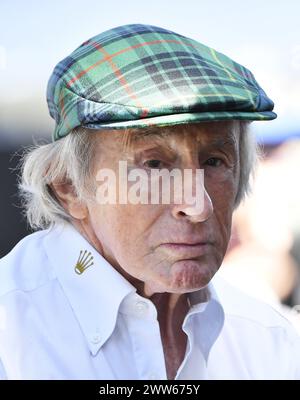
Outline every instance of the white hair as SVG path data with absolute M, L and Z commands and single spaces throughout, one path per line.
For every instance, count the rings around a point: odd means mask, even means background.
M 251 194 L 251 189 L 258 161 L 261 159 L 262 154 L 259 146 L 256 140 L 254 133 L 251 131 L 250 126 L 251 121 L 239 121 L 240 130 L 239 143 L 239 155 L 240 169 L 239 184 L 237 193 L 235 201 L 235 208 L 237 208 L 247 195 Z
M 93 136 L 87 129 L 81 128 L 76 128 L 67 136 L 55 142 L 47 144 L 34 146 L 26 150 L 21 160 L 22 168 L 22 173 L 19 182 L 19 188 L 23 207 L 30 227 L 34 229 L 43 229 L 63 220 L 71 221 L 71 217 L 61 205 L 50 186 L 52 182 L 71 183 L 75 193 L 79 200 L 83 202 L 86 200 L 91 179 L 91 171 L 93 155 L 93 147 L 92 142 Z
M 97 135 L 95 131 L 93 131 L 80 127 L 75 129 L 65 137 L 53 143 L 35 146 L 28 149 L 22 157 L 22 171 L 19 182 L 19 187 L 22 203 L 29 225 L 34 229 L 43 229 L 63 220 L 71 221 L 71 217 L 59 202 L 50 186 L 52 182 L 71 183 L 75 194 L 81 202 L 85 202 L 91 193 L 92 187 L 91 179 L 94 154 L 93 138 Z M 235 201 L 236 208 L 250 190 L 250 178 L 254 170 L 257 158 L 257 147 L 254 136 L 249 130 L 249 121 L 238 121 L 240 128 L 239 149 L 240 173 L 238 190 Z

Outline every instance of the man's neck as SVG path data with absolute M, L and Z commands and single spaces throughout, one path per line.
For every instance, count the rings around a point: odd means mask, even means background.
M 157 310 L 161 336 L 165 360 L 167 375 L 168 379 L 174 379 L 181 364 L 182 364 L 186 351 L 187 341 L 187 337 L 182 328 L 184 319 L 188 312 L 189 308 L 189 303 L 187 294 L 161 293 L 156 293 L 151 296 L 150 299 L 155 305 Z

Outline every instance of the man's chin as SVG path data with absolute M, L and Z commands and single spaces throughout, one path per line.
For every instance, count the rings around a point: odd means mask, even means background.
M 167 269 L 167 277 L 164 273 L 162 280 L 162 275 L 158 276 L 150 281 L 144 282 L 143 291 L 144 296 L 149 297 L 156 293 L 170 293 L 183 294 L 199 290 L 206 287 L 218 269 L 213 263 L 204 262 L 198 259 L 187 259 L 185 260 L 179 260 L 171 264 Z
M 182 292 L 183 293 L 190 292 L 198 290 L 207 286 L 211 279 L 212 279 L 218 268 L 216 266 L 212 266 L 199 260 L 191 259 L 186 260 L 181 260 L 176 262 L 172 265 L 171 272 L 171 278 L 170 289 L 176 290 L 176 293 Z

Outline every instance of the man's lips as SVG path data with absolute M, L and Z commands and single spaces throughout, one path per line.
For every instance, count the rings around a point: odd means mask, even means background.
M 180 257 L 185 259 L 194 258 L 201 256 L 207 253 L 212 243 L 207 241 L 208 242 L 188 243 L 173 243 L 175 242 L 164 243 L 159 246 L 163 251 L 172 257 L 177 256 L 175 257 Z

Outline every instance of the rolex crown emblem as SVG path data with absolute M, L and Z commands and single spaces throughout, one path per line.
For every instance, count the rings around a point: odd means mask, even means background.
M 91 256 L 91 253 L 86 250 L 83 253 L 83 250 L 81 250 L 77 261 L 74 269 L 76 273 L 80 275 L 81 274 L 88 268 L 94 264 L 93 261 L 93 256 Z

